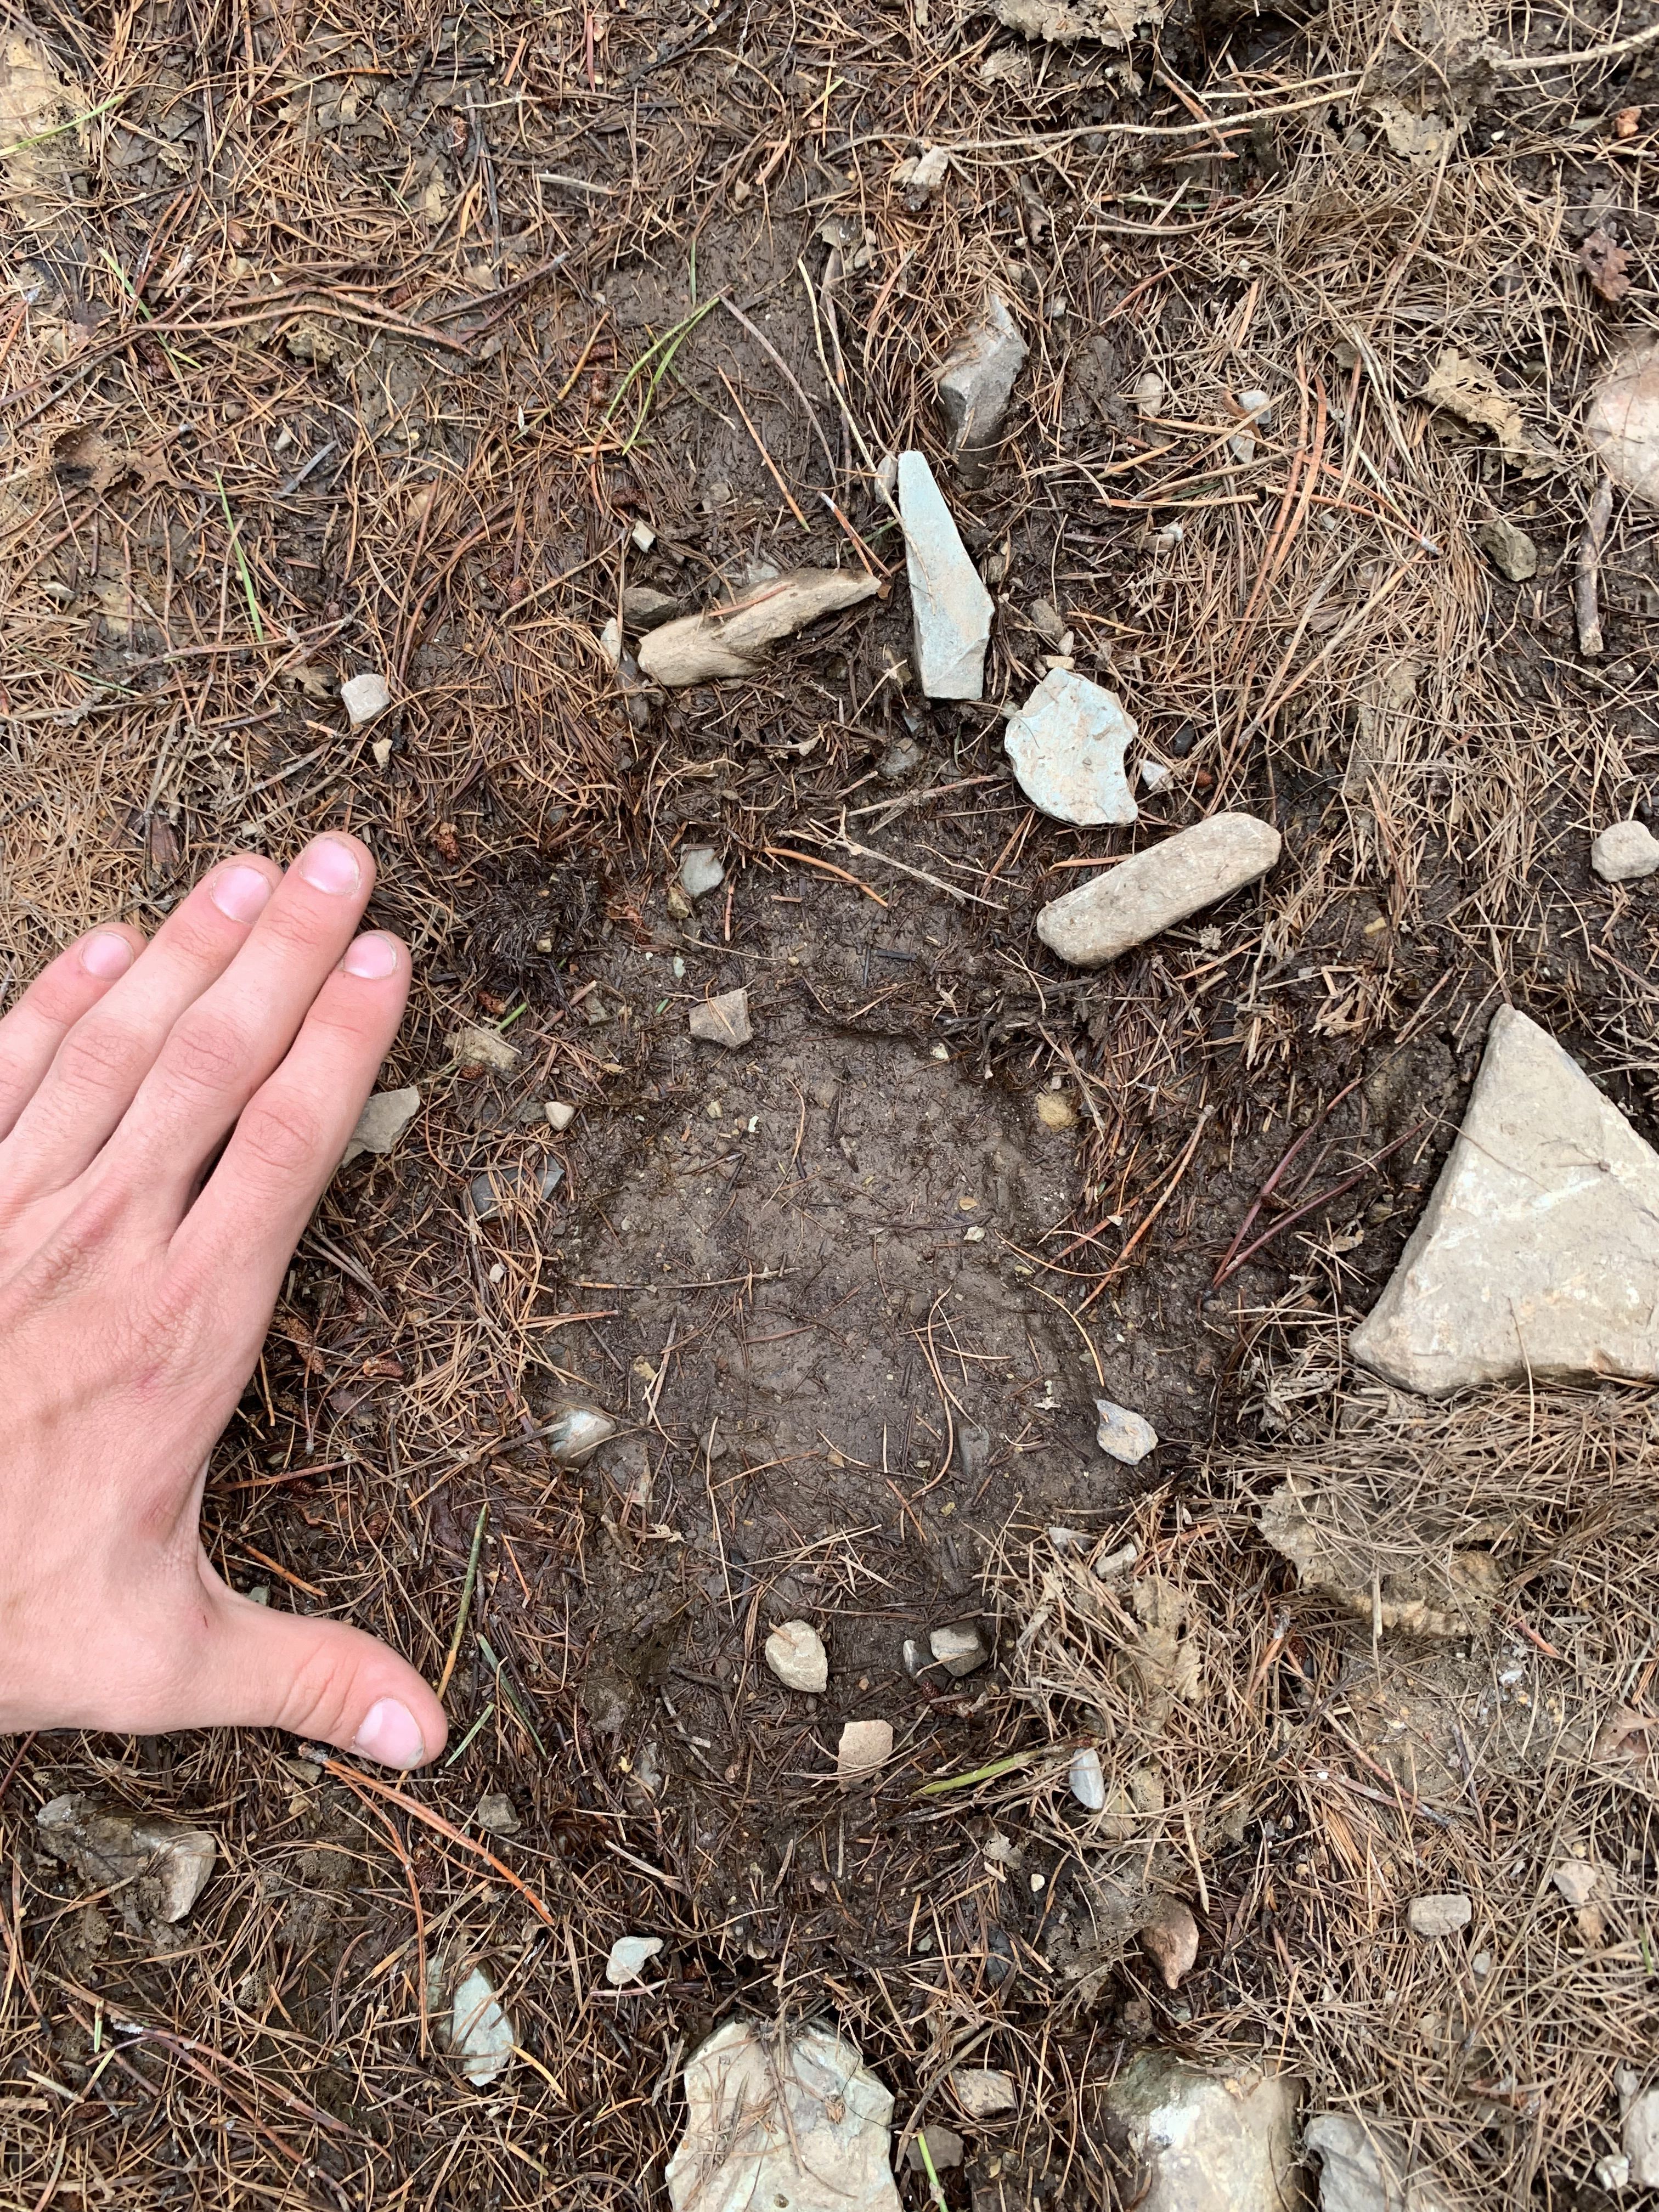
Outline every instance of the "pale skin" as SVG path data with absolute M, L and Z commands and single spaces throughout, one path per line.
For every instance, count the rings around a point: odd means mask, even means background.
M 148 941 L 136 927 L 106 923 L 66 948 L 0 1023 L 0 1735 L 70 1728 L 146 1734 L 214 1725 L 276 1727 L 399 1769 L 430 1761 L 446 1741 L 442 1708 L 419 1674 L 380 1642 L 342 1623 L 256 1604 L 230 1589 L 209 1563 L 198 1529 L 207 1462 L 254 1368 L 293 1250 L 336 1166 L 397 1030 L 410 984 L 408 950 L 388 933 L 357 931 L 374 880 L 372 858 L 357 840 L 334 832 L 313 841 L 286 872 L 260 855 L 240 855 L 212 868 Z

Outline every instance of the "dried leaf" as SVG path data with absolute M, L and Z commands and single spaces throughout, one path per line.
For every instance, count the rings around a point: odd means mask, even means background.
M 1611 302 L 1622 299 L 1631 289 L 1631 280 L 1627 271 L 1628 253 L 1600 224 L 1582 241 L 1577 258 L 1599 296 Z
M 1531 457 L 1534 447 L 1525 431 L 1517 404 L 1498 386 L 1490 368 L 1450 347 L 1442 349 L 1419 395 L 1429 404 L 1451 413 L 1472 427 L 1492 430 L 1504 451 L 1516 456 Z

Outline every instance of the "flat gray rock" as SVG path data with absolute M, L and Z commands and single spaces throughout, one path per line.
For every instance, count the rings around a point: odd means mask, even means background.
M 988 643 L 993 603 L 965 548 L 923 454 L 908 450 L 899 456 L 897 478 L 899 506 L 906 538 L 907 567 L 912 605 L 916 667 L 922 690 L 929 698 L 978 700 L 982 696 L 984 658 Z
M 1591 850 L 1591 867 L 1603 882 L 1618 884 L 1638 880 L 1659 872 L 1659 843 L 1645 823 L 1633 818 L 1610 824 L 1595 839 Z
M 365 672 L 350 678 L 340 688 L 340 700 L 346 708 L 351 726 L 355 729 L 364 726 L 386 709 L 392 702 L 390 691 L 384 678 L 377 672 Z
M 935 1629 L 930 1632 L 929 1643 L 933 1661 L 942 1666 L 954 1678 L 961 1679 L 986 1664 L 989 1655 L 976 1625 L 971 1622 L 959 1622 Z
M 1402 2130 L 1379 2119 L 1346 2112 L 1325 2112 L 1309 2120 L 1304 2133 L 1304 2148 L 1320 2158 L 1318 2212 L 1452 2212 L 1452 2202 L 1431 2174 L 1413 2166 L 1408 2142 Z
M 1518 583 L 1528 580 L 1536 574 L 1538 564 L 1537 546 L 1529 534 L 1501 515 L 1476 526 L 1475 539 L 1498 572 L 1509 581 Z
M 1106 2090 L 1108 2105 L 1126 2130 L 1140 2168 L 1136 2201 L 1140 2212 L 1279 2212 L 1296 2201 L 1297 2158 L 1293 2124 L 1302 2084 L 1291 2076 L 1258 2074 L 1245 2064 L 1231 2077 L 1200 2070 L 1161 2052 L 1145 2051 L 1133 2057 Z
M 738 2208 L 789 2207 L 789 2212 L 900 2212 L 900 2198 L 891 2173 L 890 2129 L 894 2098 L 849 2039 L 823 2026 L 805 2028 L 787 2041 L 744 2020 L 732 2019 L 720 2027 L 696 2050 L 682 2076 L 686 2114 L 684 2133 L 663 2174 L 672 2212 L 738 2212 Z
M 347 1164 L 365 1152 L 381 1156 L 390 1152 L 420 1109 L 421 1095 L 416 1086 L 410 1086 L 374 1095 L 367 1103 L 342 1157 L 341 1166 Z
M 1028 349 L 1004 295 L 994 290 L 988 295 L 975 323 L 956 340 L 939 370 L 939 397 L 951 431 L 951 451 L 959 453 L 985 446 L 995 436 Z
M 752 1035 L 746 988 L 741 987 L 696 1004 L 690 1012 L 689 1024 L 691 1036 L 699 1041 L 716 1043 L 733 1050 L 750 1042 Z
M 1098 1419 L 1097 1443 L 1111 1457 L 1126 1465 L 1137 1465 L 1156 1449 L 1159 1440 L 1154 1427 L 1139 1413 L 1103 1399 L 1095 1401 Z
M 690 848 L 684 853 L 678 874 L 679 884 L 688 896 L 696 901 L 718 887 L 725 879 L 726 870 L 712 847 Z
M 1081 826 L 1133 824 L 1139 814 L 1124 767 L 1126 749 L 1139 738 L 1138 726 L 1114 693 L 1067 670 L 1055 669 L 1048 673 L 1006 726 L 1005 747 L 1022 789 L 1035 806 L 1052 817 Z
M 1268 872 L 1279 860 L 1282 839 L 1270 825 L 1241 812 L 1216 815 L 1132 857 L 1043 908 L 1037 919 L 1038 935 L 1059 957 L 1074 965 L 1089 968 L 1103 965 L 1208 905 L 1214 904 Z
M 1375 1309 L 1350 1340 L 1352 1356 L 1398 1387 L 1431 1395 L 1522 1377 L 1562 1378 L 1601 1375 L 1659 1381 L 1659 1158 L 1557 1042 L 1527 1017 L 1506 1006 L 1496 1013 L 1460 1133 L 1422 1217 Z

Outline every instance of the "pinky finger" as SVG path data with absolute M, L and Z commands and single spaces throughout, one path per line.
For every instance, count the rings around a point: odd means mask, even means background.
M 4 1139 L 45 1076 L 65 1035 L 129 969 L 144 948 L 145 938 L 138 929 L 119 923 L 103 925 L 70 946 L 46 967 L 0 1023 L 0 1140 Z

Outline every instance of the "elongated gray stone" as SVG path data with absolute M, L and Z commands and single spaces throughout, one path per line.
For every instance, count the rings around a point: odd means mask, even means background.
M 1353 1356 L 1397 1386 L 1431 1395 L 1510 1379 L 1602 1375 L 1659 1381 L 1659 1158 L 1553 1037 L 1515 1008 L 1497 1012 L 1458 1138 L 1396 1269 L 1369 1316 L 1350 1340 Z
M 978 700 L 982 696 L 984 658 L 989 638 L 993 603 L 966 550 L 923 454 L 908 450 L 899 456 L 897 485 L 901 516 L 906 535 L 907 568 L 911 597 L 917 671 L 923 691 L 928 698 Z
M 1006 726 L 1004 744 L 1021 787 L 1034 805 L 1054 818 L 1083 826 L 1133 824 L 1139 814 L 1123 765 L 1126 750 L 1139 733 L 1115 694 L 1066 669 L 1050 671 Z
M 1279 860 L 1282 839 L 1270 825 L 1243 813 L 1225 813 L 1211 817 L 1133 856 L 1043 908 L 1037 919 L 1038 935 L 1062 960 L 1087 969 L 1102 965 L 1210 904 L 1213 904 L 1268 872 Z

